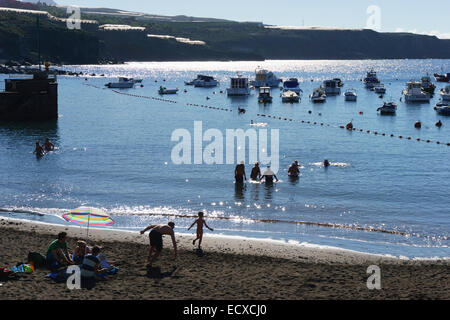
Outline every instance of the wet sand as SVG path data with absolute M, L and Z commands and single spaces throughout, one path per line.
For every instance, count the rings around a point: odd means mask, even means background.
M 91 230 L 89 243 L 102 245 L 104 252 L 120 269 L 119 273 L 106 281 L 98 283 L 94 289 L 69 290 L 64 283 L 57 283 L 45 277 L 48 271 L 40 269 L 17 280 L 5 282 L 0 287 L 0 299 L 101 299 L 157 299 L 228 299 L 232 300 L 251 299 L 299 300 L 304 299 L 450 299 L 449 260 L 406 260 L 333 249 L 310 248 L 293 244 L 204 235 L 204 256 L 199 257 L 195 254 L 192 242 L 194 235 L 176 235 L 180 254 L 176 261 L 172 260 L 173 252 L 170 238 L 165 235 L 163 253 L 154 266 L 160 267 L 163 274 L 167 273 L 166 277 L 158 279 L 148 277 L 145 263 L 148 250 L 148 232 L 143 236 L 136 232 L 101 230 Z M 83 228 L 28 222 L 12 219 L 0 218 L 0 266 L 10 267 L 19 262 L 25 262 L 28 252 L 35 251 L 45 254 L 48 245 L 60 231 L 67 231 L 69 248 L 74 248 L 76 239 L 85 239 L 87 231 Z M 381 269 L 381 290 L 368 290 L 366 283 L 369 276 L 366 272 L 369 265 L 378 265 Z

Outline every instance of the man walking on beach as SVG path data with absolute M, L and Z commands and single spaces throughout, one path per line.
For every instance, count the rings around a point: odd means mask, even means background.
M 178 258 L 177 257 L 177 247 L 174 232 L 173 230 L 175 226 L 174 222 L 170 222 L 166 225 L 151 225 L 144 229 L 145 230 L 140 231 L 141 235 L 145 233 L 147 230 L 152 229 L 149 235 L 150 243 L 149 255 L 148 257 L 147 264 L 150 265 L 158 258 L 162 250 L 163 246 L 163 242 L 162 235 L 170 235 L 171 237 L 174 249 L 174 259 Z

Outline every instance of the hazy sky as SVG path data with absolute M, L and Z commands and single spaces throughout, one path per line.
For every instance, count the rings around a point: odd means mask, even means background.
M 259 21 L 267 24 L 297 26 L 321 26 L 351 28 L 365 28 L 370 15 L 367 11 L 368 7 L 374 5 L 380 8 L 380 22 L 381 31 L 402 31 L 438 34 L 443 37 L 450 38 L 450 0 L 434 0 L 430 1 L 420 0 L 314 0 L 307 1 L 301 0 L 220 0 L 169 0 L 165 1 L 141 0 L 56 0 L 57 4 L 96 7 L 105 7 L 163 15 L 183 15 L 203 17 L 221 18 L 240 21 Z

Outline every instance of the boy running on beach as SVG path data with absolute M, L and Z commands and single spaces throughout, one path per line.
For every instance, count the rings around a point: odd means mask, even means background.
M 193 223 L 188 229 L 189 231 L 196 223 L 197 225 L 197 236 L 195 240 L 193 240 L 193 245 L 195 245 L 195 243 L 198 239 L 199 240 L 198 247 L 200 250 L 203 234 L 203 225 L 207 228 L 212 231 L 215 231 L 207 225 L 206 222 L 203 218 L 204 214 L 203 212 L 199 212 L 198 215 L 198 219 L 196 219 Z

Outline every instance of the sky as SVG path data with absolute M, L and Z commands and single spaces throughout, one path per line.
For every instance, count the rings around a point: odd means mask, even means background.
M 272 25 L 295 26 L 320 26 L 358 29 L 369 27 L 384 32 L 408 32 L 437 35 L 442 38 L 450 38 L 450 0 L 434 0 L 430 1 L 420 0 L 314 0 L 307 1 L 301 0 L 221 0 L 169 0 L 165 1 L 157 0 L 54 0 L 61 5 L 70 5 L 94 7 L 105 7 L 152 14 L 169 15 L 183 15 L 201 17 L 219 18 L 240 21 L 257 21 Z

